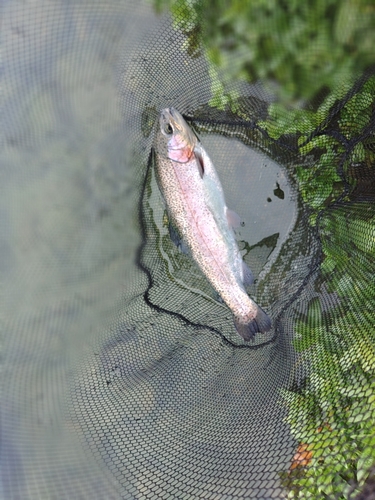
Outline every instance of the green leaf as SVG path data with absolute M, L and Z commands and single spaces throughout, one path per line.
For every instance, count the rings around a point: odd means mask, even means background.
M 357 481 L 361 484 L 363 484 L 369 474 L 369 469 L 373 464 L 374 466 L 375 459 L 374 452 L 375 451 L 371 450 L 370 454 L 368 449 L 366 449 L 362 454 L 358 460 L 357 465 L 357 475 L 356 473 Z

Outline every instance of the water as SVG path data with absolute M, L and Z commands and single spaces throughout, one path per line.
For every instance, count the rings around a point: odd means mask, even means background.
M 138 428 L 137 440 L 152 430 L 155 417 L 166 434 L 170 433 L 177 396 L 187 396 L 179 411 L 180 418 L 192 407 L 199 410 L 195 395 L 174 385 L 180 380 L 197 381 L 198 368 L 186 374 L 184 364 L 190 360 L 194 367 L 211 341 L 210 356 L 226 380 L 232 372 L 227 352 L 217 353 L 218 346 L 206 331 L 195 345 L 193 335 L 179 336 L 177 319 L 160 319 L 143 305 L 135 314 L 131 300 L 140 302 L 148 280 L 133 262 L 140 244 L 138 204 L 152 138 L 141 133 L 141 115 L 149 100 L 155 109 L 173 105 L 180 109 L 193 108 L 209 100 L 209 82 L 198 76 L 206 73 L 205 61 L 191 60 L 185 72 L 179 71 L 174 51 L 162 53 L 152 42 L 169 19 L 156 17 L 148 5 L 122 4 L 47 3 L 42 1 L 26 4 L 7 3 L 4 8 L 4 65 L 7 73 L 3 91 L 6 144 L 2 154 L 3 183 L 0 204 L 2 215 L 1 270 L 3 278 L 2 319 L 5 337 L 4 391 L 2 405 L 5 493 L 8 498 L 94 498 L 100 491 L 115 498 L 130 478 L 114 480 L 112 473 L 116 469 L 103 448 L 107 438 L 120 457 L 124 424 Z M 295 220 L 295 204 L 283 168 L 235 140 L 206 134 L 201 138 L 220 174 L 229 206 L 241 215 L 245 224 L 236 233 L 256 275 L 274 262 Z M 142 404 L 137 406 L 137 390 L 132 389 L 134 406 L 121 400 L 133 377 L 139 377 L 139 364 L 162 369 L 181 346 L 183 364 L 174 364 L 174 384 L 162 370 L 157 386 L 147 381 Z M 218 403 L 222 416 L 207 438 L 199 437 L 207 457 L 215 450 L 214 433 L 226 426 L 235 411 Z M 265 406 L 263 384 L 255 388 L 247 379 L 237 398 L 258 394 Z M 137 494 L 142 498 L 144 485 L 151 468 L 138 478 Z M 191 77 L 202 82 L 198 98 L 193 86 L 182 91 Z M 199 320 L 200 296 L 188 306 Z M 239 367 L 230 383 L 231 392 L 243 375 Z M 141 417 L 151 419 L 147 429 L 134 422 Z M 168 403 L 161 403 L 161 390 L 171 391 Z M 166 330 L 165 337 L 156 331 L 150 340 L 153 324 Z M 195 443 L 186 441 L 184 448 L 195 454 Z M 205 411 L 208 420 L 213 409 L 209 397 Z M 259 243 L 277 234 L 271 247 Z M 160 70 L 161 60 L 169 69 L 169 79 Z M 101 445 L 93 444 L 95 430 L 99 432 Z M 253 360 L 254 367 L 262 369 L 263 360 Z M 86 453 L 82 443 L 88 443 L 93 453 Z M 129 411 L 125 418 L 121 409 L 126 403 Z M 214 387 L 216 373 L 209 363 Z M 241 367 L 252 361 L 244 357 Z M 118 467 L 124 474 L 126 461 Z M 217 389 L 210 390 L 216 402 Z M 101 469 L 102 459 L 109 469 Z

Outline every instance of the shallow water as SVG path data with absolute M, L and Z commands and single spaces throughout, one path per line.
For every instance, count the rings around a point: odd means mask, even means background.
M 2 214 L 2 259 L 0 264 L 3 277 L 2 316 L 5 340 L 3 412 L 6 498 L 89 498 L 101 493 L 110 499 L 127 490 L 128 498 L 145 498 L 150 478 L 156 480 L 173 458 L 182 470 L 198 451 L 207 461 L 207 470 L 213 468 L 215 452 L 229 462 L 237 452 L 240 462 L 249 450 L 253 466 L 259 457 L 253 444 L 264 432 L 288 449 L 290 440 L 277 412 L 264 429 L 262 413 L 277 400 L 276 386 L 287 383 L 288 369 L 280 379 L 279 369 L 289 352 L 269 366 L 270 350 L 256 358 L 254 352 L 239 355 L 224 348 L 219 337 L 204 329 L 197 330 L 168 315 L 161 317 L 144 304 L 143 295 L 148 279 L 134 263 L 141 240 L 138 206 L 153 134 L 142 134 L 142 113 L 148 104 L 157 109 L 173 104 L 183 112 L 207 102 L 210 94 L 204 61 L 179 59 L 190 66 L 180 72 L 174 52 L 154 56 L 161 48 L 154 43 L 162 26 L 169 26 L 169 19 L 156 17 L 147 4 L 72 4 L 39 1 L 28 4 L 7 3 L 4 10 L 4 64 L 8 74 L 4 87 L 6 143 L 2 156 L 3 179 L 0 203 Z M 201 139 L 218 169 L 230 208 L 238 212 L 246 224 L 236 232 L 255 275 L 271 268 L 296 220 L 295 202 L 282 168 L 234 139 L 204 134 Z M 176 304 L 203 324 L 200 295 L 191 300 L 189 289 Z M 245 448 L 240 448 L 248 414 L 254 414 L 252 431 Z M 237 450 L 222 454 L 234 428 L 237 432 Z M 132 474 L 128 472 L 142 457 L 143 450 L 151 453 L 147 468 L 142 462 Z M 266 480 L 276 481 L 280 459 L 275 459 Z M 191 412 L 190 430 L 183 442 L 177 443 Z M 190 85 L 192 75 L 201 82 L 199 93 Z M 249 483 L 252 473 L 243 463 L 239 466 Z M 220 330 L 222 320 L 212 312 L 212 324 Z M 178 430 L 172 451 L 166 437 Z M 160 449 L 155 444 L 155 433 L 165 437 Z M 224 398 L 235 393 L 236 404 L 228 405 Z M 205 461 L 196 476 L 205 481 Z M 259 243 L 278 233 L 271 246 Z M 224 330 L 236 335 L 229 319 Z M 169 278 L 163 271 L 158 284 Z M 262 409 L 257 416 L 253 401 Z M 156 240 L 147 241 L 155 251 Z M 268 396 L 269 387 L 274 387 L 272 398 Z M 215 442 L 219 432 L 223 443 Z M 162 482 L 167 489 L 168 475 Z

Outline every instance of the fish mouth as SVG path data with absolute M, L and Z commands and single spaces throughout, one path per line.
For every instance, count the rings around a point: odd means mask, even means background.
M 192 152 L 197 142 L 197 138 L 191 130 L 178 110 L 173 107 L 169 107 L 161 110 L 160 115 L 160 130 L 163 135 L 169 139 L 179 136 L 181 138 L 176 140 L 179 144 L 179 148 L 174 147 L 174 149 L 181 149 L 181 147 L 188 147 Z
M 176 117 L 176 112 L 175 108 L 171 107 L 170 108 L 166 108 L 161 111 L 161 118 L 166 122 L 171 120 L 171 119 L 175 120 L 177 116 Z
M 163 135 L 169 138 L 170 137 L 172 136 L 175 130 L 174 121 L 173 117 L 170 112 L 170 108 L 164 108 L 160 113 L 160 117 L 159 121 L 160 129 Z
M 168 107 L 170 108 L 165 108 L 161 110 L 160 115 L 160 126 L 162 133 L 168 137 L 176 133 L 184 133 L 185 129 L 185 123 L 183 118 L 181 114 L 173 107 Z

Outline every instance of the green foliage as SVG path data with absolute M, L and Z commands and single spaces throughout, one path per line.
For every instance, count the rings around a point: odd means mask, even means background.
M 292 103 L 311 101 L 328 90 L 340 88 L 344 91 L 349 89 L 354 75 L 358 75 L 373 63 L 373 48 L 375 44 L 375 7 L 370 0 L 314 0 L 307 2 L 292 0 L 285 2 L 278 0 L 167 0 L 153 0 L 158 11 L 169 9 L 172 13 L 175 25 L 186 35 L 186 49 L 191 56 L 204 52 L 211 66 L 220 71 L 222 83 L 226 86 L 237 79 L 253 82 L 261 80 L 269 84 L 283 102 Z
M 309 367 L 309 374 L 301 391 L 284 391 L 282 395 L 288 410 L 287 422 L 298 442 L 307 445 L 311 455 L 307 467 L 283 475 L 284 484 L 289 490 L 289 498 L 346 498 L 354 480 L 361 487 L 368 475 L 367 469 L 375 463 L 375 326 L 372 319 L 375 290 L 373 286 L 373 272 L 375 255 L 374 234 L 375 214 L 365 220 L 359 217 L 348 220 L 344 211 L 336 211 L 333 216 L 323 219 L 323 252 L 331 264 L 321 266 L 330 290 L 337 294 L 337 306 L 329 311 L 329 316 L 323 312 L 318 298 L 313 299 L 309 305 L 307 315 L 296 322 L 296 335 L 294 346 Z M 348 258 L 359 262 L 360 266 L 348 266 Z M 352 213 L 361 213 L 360 207 L 353 206 Z M 360 290 L 362 297 L 360 305 L 358 299 Z M 350 255 L 345 252 L 342 248 L 350 250 Z M 367 240 L 372 240 L 372 244 L 367 244 Z
M 297 166 L 297 177 L 299 181 L 301 195 L 306 203 L 317 212 L 336 199 L 342 191 L 342 184 L 337 172 L 340 162 L 344 159 L 343 165 L 349 181 L 351 181 L 349 166 L 357 166 L 362 163 L 370 168 L 375 164 L 375 156 L 371 141 L 357 143 L 347 156 L 347 146 L 343 143 L 343 139 L 350 140 L 361 135 L 362 131 L 369 125 L 375 102 L 375 78 L 371 77 L 364 85 L 361 90 L 348 101 L 341 111 L 336 125 L 336 137 L 344 138 L 340 140 L 325 133 L 324 127 L 318 135 L 314 135 L 315 128 L 327 118 L 329 110 L 320 108 L 315 114 L 300 109 L 297 113 L 306 118 L 293 121 L 292 117 L 288 117 L 295 127 L 284 125 L 280 119 L 276 119 L 277 125 L 271 124 L 274 120 L 273 116 L 274 110 L 271 104 L 269 121 L 264 123 L 269 132 L 281 136 L 284 129 L 298 135 L 299 151 L 302 157 L 309 155 L 314 159 L 313 166 Z
M 310 302 L 306 316 L 296 322 L 295 348 L 309 368 L 309 375 L 301 392 L 284 391 L 283 398 L 288 410 L 287 420 L 296 439 L 310 450 L 309 460 L 304 468 L 298 467 L 282 475 L 284 485 L 289 491 L 289 498 L 347 498 L 353 482 L 360 489 L 367 477 L 369 467 L 375 463 L 375 328 L 373 317 L 375 294 L 373 279 L 375 268 L 375 211 L 370 204 L 350 204 L 350 213 L 345 205 L 332 210 L 321 211 L 342 193 L 340 178 L 337 173 L 338 162 L 346 155 L 343 164 L 347 179 L 355 185 L 350 172 L 361 164 L 371 169 L 375 162 L 371 141 L 358 142 L 348 156 L 344 144 L 322 130 L 320 134 L 314 136 L 313 131 L 327 115 L 328 109 L 319 116 L 306 114 L 306 121 L 299 120 L 294 132 L 299 138 L 301 156 L 311 155 L 313 167 L 298 166 L 296 172 L 302 197 L 315 215 L 320 211 L 320 234 L 324 258 L 320 268 L 328 292 L 336 296 L 335 304 L 327 314 L 323 312 L 318 297 Z M 335 132 L 348 140 L 359 137 L 369 124 L 375 103 L 375 79 L 371 77 L 345 105 L 338 116 Z M 275 132 L 281 136 L 283 132 L 275 126 Z
M 272 0 L 153 0 L 157 11 L 169 9 L 172 14 L 174 26 L 186 35 L 185 50 L 192 56 L 203 54 L 208 61 L 212 93 L 210 105 L 219 109 L 230 109 L 234 112 L 243 115 L 238 106 L 238 91 L 231 85 L 233 81 L 243 80 L 249 82 L 261 81 L 277 95 L 279 101 L 270 105 L 268 119 L 258 124 L 275 140 L 284 135 L 296 135 L 302 156 L 309 155 L 318 159 L 313 167 L 299 166 L 297 171 L 302 197 L 315 211 L 310 219 L 314 223 L 317 212 L 336 198 L 343 188 L 337 173 L 337 162 L 344 151 L 344 146 L 337 139 L 323 135 L 310 137 L 317 126 L 323 123 L 335 102 L 343 98 L 352 85 L 356 77 L 374 63 L 373 48 L 375 44 L 375 6 L 368 0 L 313 0 L 309 2 Z M 375 79 L 371 79 L 362 91 L 351 99 L 341 114 L 339 125 L 343 137 L 350 138 L 361 130 L 370 121 L 375 91 Z M 346 164 L 366 163 L 371 166 L 375 160 L 373 151 L 359 142 L 346 160 Z M 310 108 L 305 107 L 308 101 Z

